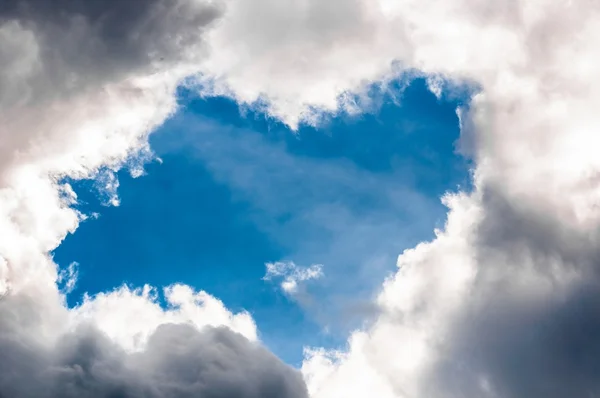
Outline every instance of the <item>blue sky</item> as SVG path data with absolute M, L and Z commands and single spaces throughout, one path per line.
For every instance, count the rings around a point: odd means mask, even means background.
M 445 209 L 438 198 L 446 191 L 468 184 L 468 162 L 456 153 L 454 144 L 460 134 L 455 108 L 466 96 L 437 99 L 420 79 L 416 79 L 402 92 L 400 81 L 385 90 L 374 86 L 370 92 L 376 103 L 371 112 L 359 116 L 331 115 L 317 128 L 302 126 L 295 132 L 255 110 L 240 110 L 236 103 L 223 97 L 203 99 L 184 89 L 180 91 L 181 110 L 151 136 L 150 145 L 159 159 L 146 164 L 146 175 L 134 179 L 125 171 L 118 173 L 120 207 L 103 206 L 91 180 L 74 183 L 83 213 L 99 213 L 101 217 L 84 222 L 75 235 L 69 235 L 53 254 L 57 263 L 64 267 L 75 260 L 80 264 L 77 288 L 68 296 L 71 306 L 80 301 L 84 292 L 93 294 L 127 283 L 135 287 L 148 283 L 159 287 L 180 281 L 218 296 L 231 310 L 247 309 L 255 317 L 262 339 L 279 357 L 292 364 L 300 363 L 303 345 L 337 346 L 345 341 L 349 330 L 370 318 L 372 298 L 382 281 L 394 268 L 397 254 L 432 236 L 433 228 L 444 223 Z M 300 266 L 323 263 L 324 277 L 307 284 L 300 299 L 293 300 L 278 289 L 277 284 L 263 280 L 266 262 L 293 261 Z

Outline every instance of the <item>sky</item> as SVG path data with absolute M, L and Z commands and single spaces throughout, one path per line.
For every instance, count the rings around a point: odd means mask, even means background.
M 182 89 L 180 96 L 181 109 L 151 136 L 150 147 L 156 157 L 145 166 L 145 175 L 134 179 L 126 169 L 118 173 L 119 206 L 110 206 L 94 187 L 93 179 L 73 183 L 81 213 L 98 215 L 85 222 L 54 251 L 54 261 L 65 270 L 75 261 L 78 265 L 78 282 L 67 297 L 72 307 L 81 301 L 84 293 L 93 294 L 128 284 L 138 287 L 147 283 L 158 286 L 180 282 L 208 292 L 220 298 L 229 309 L 250 311 L 258 326 L 262 341 L 280 357 L 294 364 L 302 364 L 302 345 L 336 347 L 344 345 L 347 333 L 368 319 L 377 289 L 394 268 L 397 253 L 433 236 L 433 228 L 443 225 L 446 211 L 439 197 L 468 183 L 468 161 L 458 153 L 454 143 L 460 138 L 456 104 L 469 98 L 439 99 L 428 90 L 425 79 L 413 79 L 405 89 L 399 80 L 384 92 L 381 87 L 373 87 L 372 98 L 380 97 L 371 114 L 331 116 L 321 128 L 305 126 L 295 131 L 257 111 L 241 112 L 234 101 L 219 97 L 204 99 Z M 264 280 L 267 263 L 291 262 L 300 267 L 322 264 L 323 277 L 302 284 L 306 297 L 291 297 L 279 286 L 284 277 Z
M 382 0 L 121 0 L 4 0 L 0 5 L 0 384 L 0 397 L 31 398 L 164 397 L 261 398 L 467 398 L 594 397 L 600 395 L 600 320 L 598 147 L 600 84 L 597 79 L 600 6 L 596 1 Z

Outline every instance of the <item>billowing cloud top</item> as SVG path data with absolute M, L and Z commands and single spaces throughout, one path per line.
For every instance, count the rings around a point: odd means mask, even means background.
M 600 60 L 595 39 L 600 33 L 598 1 L 534 0 L 528 2 L 476 0 L 348 0 L 330 1 L 232 0 L 221 2 L 193 0 L 153 1 L 4 0 L 0 5 L 0 286 L 2 319 L 0 344 L 9 351 L 0 368 L 0 394 L 10 396 L 195 396 L 306 396 L 299 376 L 256 345 L 227 330 L 200 327 L 226 325 L 252 339 L 257 335 L 248 314 L 232 314 L 206 294 L 189 291 L 172 297 L 171 307 L 163 310 L 149 291 L 116 291 L 88 301 L 82 309 L 66 310 L 56 286 L 56 267 L 48 254 L 83 217 L 70 207 L 77 198 L 61 177 L 83 178 L 128 165 L 135 174 L 137 161 L 147 153 L 146 136 L 175 109 L 174 90 L 184 77 L 194 76 L 205 94 L 226 94 L 244 104 L 263 99 L 268 112 L 295 127 L 301 121 L 317 122 L 320 110 L 361 110 L 355 96 L 368 82 L 384 81 L 402 70 L 417 69 L 431 78 L 433 91 L 440 93 L 439 77 L 471 81 L 481 89 L 468 108 L 459 110 L 462 126 L 461 149 L 475 160 L 474 191 L 445 196 L 449 220 L 433 241 L 421 244 L 399 256 L 397 273 L 386 281 L 378 298 L 382 313 L 370 328 L 352 334 L 346 353 L 311 349 L 302 370 L 312 397 L 379 397 L 584 397 L 598 395 L 598 260 L 597 231 L 600 223 L 597 152 L 600 88 L 596 75 Z M 132 330 L 118 319 L 132 306 L 143 308 L 147 328 Z M 106 311 L 105 305 L 126 303 L 124 310 Z M 180 349 L 183 339 L 197 350 Z M 106 324 L 123 327 L 102 330 Z M 24 375 L 35 375 L 33 384 Z

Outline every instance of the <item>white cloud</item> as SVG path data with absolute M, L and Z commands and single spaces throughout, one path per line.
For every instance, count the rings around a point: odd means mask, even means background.
M 102 204 L 106 206 L 120 206 L 120 200 L 118 194 L 119 181 L 114 171 L 108 170 L 104 170 L 100 172 L 94 177 L 96 185 L 102 197 Z
M 57 283 L 62 286 L 62 291 L 65 295 L 69 294 L 73 291 L 76 286 L 77 281 L 78 277 L 78 270 L 79 264 L 76 262 L 71 262 L 66 269 L 61 270 L 58 274 Z
M 398 261 L 399 271 L 385 283 L 379 298 L 381 314 L 370 329 L 353 333 L 349 341 L 348 352 L 335 354 L 331 360 L 331 353 L 321 350 L 309 350 L 303 368 L 312 396 L 325 397 L 360 396 L 361 392 L 376 391 L 385 397 L 411 397 L 419 394 L 427 370 L 436 360 L 436 347 L 453 315 L 465 300 L 477 271 L 475 260 L 471 256 L 469 242 L 472 238 L 473 228 L 480 216 L 480 208 L 470 197 L 463 195 L 446 197 L 446 202 L 451 210 L 445 231 L 439 231 L 435 240 L 429 243 L 423 243 L 400 256 Z M 357 383 L 347 381 L 359 379 Z M 362 378 L 357 376 L 364 372 Z
M 314 264 L 308 267 L 300 267 L 291 261 L 266 263 L 266 273 L 262 280 L 270 281 L 274 279 L 281 279 L 280 287 L 287 295 L 294 296 L 298 291 L 299 283 L 321 278 L 324 275 L 323 270 L 323 266 L 320 264 Z
M 48 320 L 55 321 L 61 317 L 58 313 L 48 314 L 43 308 L 45 303 L 21 293 L 8 295 L 0 303 L 0 349 L 4 355 L 0 366 L 0 391 L 12 397 L 72 398 L 110 396 L 116 394 L 123 397 L 160 397 L 183 396 L 246 397 L 281 396 L 299 398 L 306 396 L 305 386 L 299 373 L 281 362 L 263 347 L 226 327 L 206 326 L 200 330 L 194 324 L 160 322 L 155 325 L 144 323 L 160 312 L 158 305 L 154 314 L 148 313 L 147 300 L 141 299 L 134 303 L 125 299 L 110 308 L 113 314 L 102 314 L 101 321 L 121 321 L 123 306 L 130 330 L 142 329 L 140 339 L 147 338 L 145 342 L 136 347 L 123 349 L 119 340 L 123 335 L 106 334 L 93 323 L 77 323 L 68 331 L 52 329 L 47 331 L 53 335 L 42 335 Z M 110 334 L 115 325 L 102 325 Z M 209 310 L 211 305 L 194 304 Z M 47 306 L 55 310 L 61 307 Z M 133 309 L 143 312 L 138 315 Z
M 224 9 L 198 1 L 181 1 L 169 9 L 163 2 L 118 2 L 120 9 L 86 8 L 87 1 L 58 2 L 54 9 L 41 0 L 8 0 L 0 17 L 0 288 L 4 309 L 20 322 L 13 330 L 45 347 L 61 341 L 68 316 L 56 287 L 57 271 L 48 254 L 81 219 L 59 182 L 61 177 L 84 178 L 102 167 L 117 168 L 146 145 L 146 135 L 176 109 L 173 92 L 180 78 L 198 72 L 213 85 L 204 92 L 226 93 L 247 104 L 261 98 L 270 99 L 269 112 L 294 126 L 302 119 L 315 120 L 314 107 L 335 111 L 343 94 L 394 74 L 391 62 L 448 78 L 475 81 L 483 90 L 461 114 L 463 137 L 476 161 L 474 193 L 447 197 L 450 209 L 447 226 L 432 240 L 400 255 L 398 272 L 383 285 L 379 301 L 382 312 L 371 328 L 353 333 L 346 353 L 311 352 L 303 368 L 313 397 L 393 396 L 472 397 L 584 396 L 599 391 L 597 354 L 585 358 L 577 353 L 597 350 L 597 236 L 600 192 L 597 188 L 600 84 L 596 76 L 600 61 L 596 39 L 600 33 L 600 5 L 594 1 L 533 0 L 528 2 L 473 0 L 328 1 L 228 0 Z M 153 312 L 153 301 L 141 293 L 119 292 L 104 297 L 137 303 L 141 296 L 145 315 Z M 132 345 L 129 331 L 141 332 L 129 323 L 113 337 Z M 221 308 L 217 319 L 234 322 Z M 20 389 L 10 396 L 27 396 Z M 185 298 L 197 302 L 193 292 Z
M 0 7 L 0 306 L 3 321 L 0 327 L 0 350 L 7 354 L 0 368 L 0 394 L 13 397 L 102 396 L 118 393 L 124 396 L 222 395 L 225 384 L 232 395 L 253 397 L 273 394 L 294 397 L 306 396 L 300 375 L 260 348 L 253 319 L 246 313 L 231 314 L 218 299 L 180 284 L 165 289 L 166 308 L 161 308 L 151 287 L 135 290 L 125 288 L 88 298 L 76 309 L 66 309 L 64 295 L 75 285 L 75 267 L 60 274 L 48 253 L 86 217 L 72 208 L 77 198 L 64 179 L 94 178 L 110 204 L 118 205 L 116 170 L 129 165 L 132 175 L 140 175 L 138 157 L 148 157 L 147 135 L 176 110 L 175 90 L 181 79 L 197 71 L 199 63 L 206 55 L 204 32 L 222 14 L 219 6 L 207 1 L 126 1 L 112 2 L 60 1 L 50 4 L 42 0 L 9 0 Z M 192 377 L 173 374 L 171 366 L 198 370 Z M 181 350 L 182 343 L 198 342 L 194 356 Z M 225 326 L 230 331 L 214 331 L 210 326 Z M 231 371 L 219 375 L 215 366 Z M 57 288 L 62 281 L 63 293 Z
M 195 292 L 188 286 L 179 284 L 167 287 L 162 291 L 168 308 L 164 309 L 159 303 L 159 295 L 156 289 L 147 285 L 139 289 L 133 289 L 123 286 L 111 292 L 99 294 L 93 297 L 86 296 L 82 304 L 72 310 L 70 314 L 74 325 L 91 322 L 101 331 L 128 350 L 138 351 L 144 348 L 149 338 L 161 324 L 191 324 L 200 329 L 206 326 L 226 326 L 252 341 L 257 341 L 257 333 L 256 326 L 249 313 L 245 312 L 234 314 L 227 310 L 221 301 L 204 292 Z
M 30 285 L 53 284 L 57 277 L 56 268 L 47 253 L 57 246 L 67 233 L 74 231 L 83 216 L 70 207 L 75 199 L 69 186 L 61 182 L 64 177 L 77 178 L 98 177 L 99 170 L 114 170 L 129 161 L 135 168 L 135 157 L 147 155 L 146 136 L 175 110 L 174 91 L 180 79 L 190 73 L 189 65 L 204 56 L 202 35 L 205 29 L 220 13 L 211 4 L 182 1 L 175 8 L 164 8 L 163 1 L 150 1 L 140 8 L 138 3 L 119 2 L 119 8 L 89 6 L 84 2 L 64 2 L 48 8 L 46 2 L 34 0 L 12 0 L 3 5 L 0 23 L 0 145 L 0 253 L 3 265 L 0 278 L 4 293 L 8 289 L 16 293 Z M 119 183 L 111 172 L 100 173 L 99 184 L 112 204 L 118 203 L 116 192 Z M 138 38 L 135 28 L 146 34 Z

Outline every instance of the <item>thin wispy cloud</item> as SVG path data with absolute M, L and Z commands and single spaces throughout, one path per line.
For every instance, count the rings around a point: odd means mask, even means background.
M 297 292 L 298 294 L 299 284 L 309 281 L 318 279 L 324 276 L 323 267 L 321 264 L 314 264 L 308 267 L 302 267 L 298 266 L 293 262 L 290 261 L 286 262 L 265 263 L 266 272 L 262 280 L 269 281 L 280 280 L 279 285 L 283 292 L 293 297 Z
M 256 226 L 272 240 L 288 250 L 287 257 L 300 264 L 327 264 L 327 272 L 318 284 L 313 285 L 312 293 L 329 304 L 323 307 L 309 294 L 303 302 L 310 316 L 329 329 L 343 333 L 361 323 L 365 314 L 356 308 L 372 308 L 373 292 L 384 278 L 392 271 L 397 253 L 414 242 L 416 236 L 428 236 L 430 228 L 436 224 L 443 215 L 443 208 L 437 197 L 425 194 L 414 187 L 409 162 L 403 171 L 381 173 L 361 167 L 347 158 L 324 158 L 292 153 L 282 142 L 272 142 L 264 135 L 252 130 L 228 127 L 207 118 L 189 115 L 171 120 L 165 128 L 178 133 L 169 135 L 177 147 L 185 148 L 208 168 L 216 180 L 229 188 L 235 201 L 246 203 L 252 210 L 248 216 Z
M 77 283 L 78 275 L 78 270 L 79 264 L 76 262 L 72 262 L 67 268 L 60 271 L 58 275 L 57 282 L 60 285 L 62 285 L 62 290 L 64 294 L 69 294 L 74 290 Z

